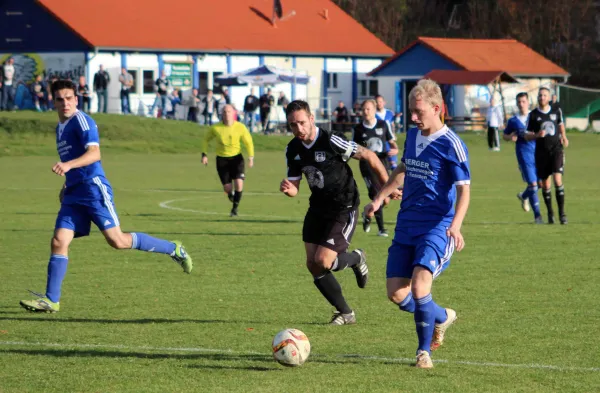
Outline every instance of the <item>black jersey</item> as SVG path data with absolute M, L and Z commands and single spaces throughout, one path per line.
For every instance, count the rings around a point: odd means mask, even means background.
M 359 204 L 359 192 L 352 171 L 347 162 L 356 152 L 358 147 L 354 142 L 348 141 L 343 134 L 317 128 L 315 140 L 309 145 L 305 145 L 301 140 L 294 138 L 287 146 L 286 155 L 289 180 L 300 180 L 304 174 L 311 190 L 310 205 L 309 209 L 325 214 L 332 214 L 352 209 Z
M 527 130 L 533 132 L 537 132 L 544 130 L 546 134 L 545 137 L 536 139 L 536 152 L 541 153 L 544 151 L 550 151 L 562 148 L 559 129 L 559 125 L 563 123 L 562 110 L 558 107 L 550 107 L 549 111 L 545 113 L 538 108 L 533 109 L 530 113 L 527 122 Z
M 359 145 L 363 146 L 372 151 L 380 157 L 384 157 L 387 155 L 385 143 L 395 139 L 394 135 L 390 127 L 388 122 L 381 120 L 377 120 L 374 127 L 370 128 L 362 122 L 354 127 L 352 139 Z

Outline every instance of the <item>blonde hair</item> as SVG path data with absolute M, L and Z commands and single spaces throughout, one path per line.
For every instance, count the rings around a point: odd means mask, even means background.
M 441 89 L 439 85 L 434 81 L 430 79 L 422 79 L 418 81 L 416 86 L 411 89 L 409 96 L 409 102 L 420 99 L 426 102 L 432 106 L 432 107 L 438 105 L 442 111 L 443 109 L 443 99 Z
M 364 106 L 368 103 L 372 104 L 375 109 L 377 109 L 377 105 L 375 100 L 373 99 L 367 99 L 361 103 L 361 108 L 364 109 Z

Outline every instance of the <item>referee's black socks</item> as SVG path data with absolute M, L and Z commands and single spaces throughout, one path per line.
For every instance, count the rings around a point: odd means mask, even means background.
M 236 209 L 238 207 L 242 197 L 242 192 L 244 191 L 235 191 L 233 197 L 233 208 Z
M 560 186 L 556 186 L 555 189 L 555 195 L 558 206 L 559 214 L 561 217 L 565 215 L 564 208 L 564 186 L 562 185 Z

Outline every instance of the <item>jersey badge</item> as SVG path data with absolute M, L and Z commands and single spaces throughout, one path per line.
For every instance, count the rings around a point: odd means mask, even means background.
M 326 156 L 325 152 L 321 151 L 316 151 L 315 154 L 315 161 L 318 162 L 324 162 L 326 158 Z
M 556 121 L 557 117 L 556 114 L 550 114 L 550 118 L 552 121 Z
M 383 136 L 383 129 L 381 128 L 377 128 L 375 131 L 377 135 L 381 136 L 382 134 Z

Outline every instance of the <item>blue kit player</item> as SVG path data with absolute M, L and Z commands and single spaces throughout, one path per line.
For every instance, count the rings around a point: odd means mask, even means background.
M 48 265 L 46 291 L 44 295 L 33 293 L 40 298 L 32 300 L 22 300 L 19 305 L 30 311 L 58 312 L 60 307 L 61 286 L 67 270 L 68 260 L 68 248 L 74 238 L 89 235 L 92 222 L 99 228 L 109 245 L 116 249 L 134 249 L 168 255 L 183 268 L 184 272 L 190 273 L 193 267 L 192 260 L 180 242 L 173 242 L 155 238 L 143 233 L 122 233 L 113 200 L 112 188 L 105 176 L 100 160 L 99 134 L 97 126 L 91 117 L 77 109 L 76 85 L 69 80 L 58 80 L 52 84 L 51 90 L 59 120 L 56 130 L 56 138 L 57 148 L 60 159 L 52 168 L 53 173 L 67 178 L 59 196 L 61 207 L 56 220 L 54 235 L 51 241 L 51 253 Z
M 433 368 L 430 351 L 442 345 L 446 330 L 457 318 L 455 310 L 441 307 L 433 301 L 431 291 L 433 280 L 447 268 L 454 250 L 461 251 L 465 244 L 461 231 L 462 224 L 468 209 L 470 197 L 470 175 L 468 151 L 461 139 L 441 122 L 440 115 L 444 107 L 440 87 L 433 81 L 426 79 L 418 82 L 409 95 L 411 119 L 417 127 L 408 131 L 401 162 L 379 193 L 365 209 L 365 214 L 371 216 L 381 205 L 386 197 L 404 183 L 401 207 L 398 214 L 394 240 L 389 250 L 386 275 L 388 298 L 403 310 L 414 314 L 418 343 L 416 368 Z
M 517 159 L 522 178 L 527 185 L 525 191 L 517 194 L 517 198 L 521 201 L 522 208 L 527 212 L 532 208 L 536 224 L 542 224 L 543 220 L 541 216 L 539 205 L 535 156 L 535 140 L 527 141 L 525 137 L 529 112 L 529 98 L 527 92 L 521 92 L 516 96 L 518 110 L 518 114 L 509 119 L 506 127 L 504 131 L 503 139 L 507 141 L 514 141 Z
M 392 125 L 394 122 L 394 113 L 390 110 L 385 108 L 386 103 L 382 95 L 378 95 L 375 97 L 376 107 L 376 119 L 387 122 L 390 130 L 393 130 Z M 396 155 L 392 155 L 387 158 L 389 166 L 392 171 L 396 168 L 398 164 Z M 388 152 L 392 149 L 388 141 L 385 145 L 385 152 Z

